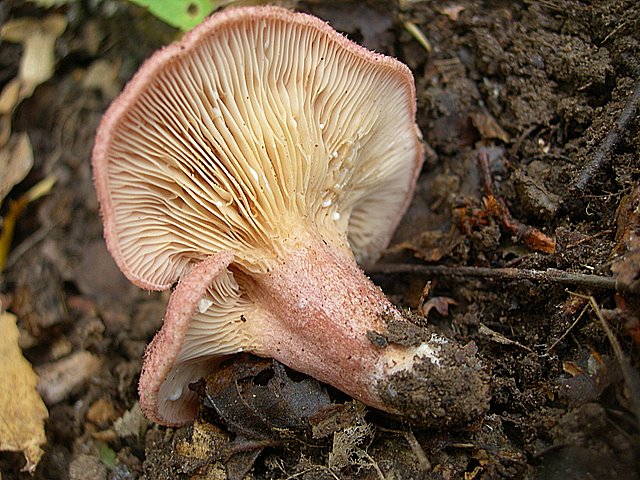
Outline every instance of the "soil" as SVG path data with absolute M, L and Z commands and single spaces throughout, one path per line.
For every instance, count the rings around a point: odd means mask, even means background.
M 640 226 L 640 124 L 637 99 L 640 86 L 640 6 L 634 0 L 518 0 L 295 2 L 297 9 L 316 14 L 364 46 L 398 57 L 413 70 L 417 84 L 418 118 L 429 151 L 415 197 L 390 249 L 371 276 L 397 305 L 412 311 L 418 326 L 438 331 L 465 346 L 464 365 L 482 369 L 482 374 L 456 378 L 440 380 L 432 390 L 474 399 L 490 395 L 489 408 L 470 408 L 481 416 L 469 424 L 417 429 L 409 421 L 367 409 L 328 388 L 331 405 L 338 404 L 328 432 L 312 436 L 291 411 L 296 430 L 273 439 L 241 439 L 220 414 L 205 409 L 195 425 L 174 430 L 147 422 L 138 411 L 136 389 L 144 348 L 160 325 L 168 296 L 139 291 L 120 274 L 104 246 L 90 166 L 94 132 L 110 100 L 151 52 L 178 37 L 176 31 L 123 0 L 63 2 L 55 11 L 66 16 L 70 25 L 56 44 L 56 74 L 19 105 L 12 122 L 13 132 L 28 132 L 36 160 L 29 176 L 12 190 L 7 200 L 15 199 L 49 173 L 58 179 L 50 194 L 29 205 L 19 220 L 0 286 L 2 306 L 17 315 L 23 353 L 40 373 L 72 358 L 71 380 L 53 392 L 41 387 L 49 408 L 46 450 L 33 479 L 225 479 L 225 464 L 232 476 L 259 479 L 350 479 L 637 478 L 640 474 L 640 331 L 638 233 Z M 22 46 L 0 43 L 0 88 L 18 72 Z M 10 1 L 0 4 L 0 23 L 24 16 L 42 17 L 52 12 L 34 4 Z M 2 479 L 29 478 L 20 453 L 0 453 Z M 106 60 L 116 73 L 98 89 L 82 83 L 90 66 Z M 482 277 L 460 267 L 482 267 L 491 271 Z M 409 269 L 406 265 L 437 265 L 439 269 Z M 513 270 L 542 272 L 538 276 L 513 274 Z M 411 32 L 420 31 L 427 43 L 421 44 Z M 415 378 L 397 383 L 411 390 Z M 416 372 L 429 382 L 429 368 Z M 557 273 L 567 281 L 559 282 L 547 272 Z M 7 215 L 9 201 L 5 200 L 0 213 Z

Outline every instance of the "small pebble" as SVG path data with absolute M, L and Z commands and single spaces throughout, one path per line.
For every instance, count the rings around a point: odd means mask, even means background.
M 37 367 L 36 371 L 39 376 L 38 391 L 47 405 L 53 405 L 63 400 L 79 387 L 85 384 L 99 369 L 101 361 L 98 357 L 86 351 L 79 351 L 68 356 L 58 361 Z
M 69 480 L 85 480 L 89 479 L 96 480 L 107 480 L 107 467 L 97 458 L 89 455 L 81 454 L 72 461 L 69 467 Z

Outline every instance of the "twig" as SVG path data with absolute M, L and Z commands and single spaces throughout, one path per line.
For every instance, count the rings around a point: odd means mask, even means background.
M 627 25 L 629 24 L 629 19 L 623 21 L 619 24 L 608 34 L 605 37 L 600 43 L 600 45 L 604 45 L 609 39 Z
M 427 457 L 423 449 L 417 440 L 412 430 L 402 432 L 405 439 L 407 441 L 418 461 L 419 466 L 422 472 L 425 474 L 431 471 L 432 467 L 430 462 Z
M 520 135 L 509 151 L 510 156 L 513 157 L 517 154 L 524 140 L 540 126 L 536 125 L 533 125 L 520 134 Z
M 584 237 L 581 239 L 571 244 L 566 245 L 564 249 L 571 249 L 588 242 L 601 236 L 607 235 L 613 232 L 612 231 L 611 229 L 607 229 L 600 232 Z
M 502 344 L 507 345 L 514 345 L 533 353 L 533 350 L 527 346 L 506 337 L 500 333 L 493 330 L 483 323 L 481 322 L 477 333 L 488 336 L 492 341 Z
M 574 190 L 583 191 L 596 172 L 608 161 L 614 148 L 618 141 L 621 133 L 625 130 L 630 121 L 635 118 L 640 104 L 640 81 L 635 84 L 633 92 L 628 99 L 619 117 L 607 135 L 603 143 L 599 146 L 591 160 L 583 168 L 574 185 Z
M 12 268 L 18 260 L 26 254 L 33 247 L 45 239 L 57 224 L 55 222 L 38 229 L 10 252 L 7 258 L 5 268 Z
M 582 310 L 581 312 L 574 321 L 569 327 L 562 335 L 562 336 L 555 341 L 552 345 L 547 348 L 547 352 L 551 352 L 571 331 L 577 324 L 581 319 L 587 310 L 587 309 L 586 305 Z
M 628 285 L 617 282 L 615 278 L 590 274 L 572 273 L 555 269 L 537 270 L 510 268 L 491 268 L 485 267 L 451 266 L 389 263 L 391 264 L 379 264 L 368 270 L 368 274 L 392 274 L 397 273 L 416 274 L 434 277 L 457 277 L 488 278 L 500 281 L 508 281 L 512 280 L 521 281 L 533 281 L 585 287 L 626 292 L 630 290 Z
M 376 430 L 395 434 L 404 437 L 414 454 L 423 473 L 429 472 L 432 468 L 431 463 L 427 457 L 422 447 L 419 443 L 412 430 L 401 430 L 379 426 L 377 425 Z
M 374 469 L 377 474 L 379 479 L 382 480 L 386 480 L 386 478 L 375 460 L 363 449 L 359 449 L 359 454 L 363 456 L 366 460 L 370 462 L 369 465 Z
M 284 479 L 289 480 L 297 478 L 311 472 L 318 470 L 322 471 L 322 472 L 330 474 L 335 480 L 339 480 L 339 478 L 327 467 L 320 465 L 312 465 L 311 467 L 300 472 L 288 476 Z

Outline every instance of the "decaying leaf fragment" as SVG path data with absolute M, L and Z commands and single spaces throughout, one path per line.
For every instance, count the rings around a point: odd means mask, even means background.
M 640 187 L 637 187 L 629 194 L 624 197 L 620 203 L 616 216 L 617 225 L 616 238 L 616 246 L 613 252 L 614 256 L 611 267 L 611 269 L 619 282 L 629 286 L 632 291 L 636 292 L 640 292 Z
M 12 188 L 17 184 L 23 180 L 30 171 L 33 165 L 34 158 L 31 143 L 27 133 L 20 133 L 12 136 L 7 145 L 0 145 L 0 204 Z
M 616 213 L 617 228 L 615 237 L 616 243 L 612 251 L 611 269 L 616 279 L 617 284 L 625 286 L 631 294 L 618 293 L 615 297 L 616 309 L 603 310 L 603 314 L 610 320 L 613 320 L 623 325 L 636 344 L 640 344 L 640 300 L 637 294 L 640 290 L 640 186 L 636 186 L 633 190 L 622 198 Z
M 35 87 L 51 78 L 54 71 L 55 61 L 54 48 L 56 39 L 66 30 L 67 22 L 65 16 L 53 14 L 41 19 L 32 18 L 28 17 L 12 20 L 4 24 L 0 30 L 0 37 L 6 41 L 23 44 L 24 50 L 20 64 L 19 79 L 21 83 L 21 97 L 25 98 L 31 95 Z
M 204 409 L 215 414 L 226 423 L 228 429 L 237 435 L 233 441 L 217 448 L 217 458 L 224 458 L 228 480 L 243 479 L 263 449 L 299 435 L 303 437 L 312 431 L 312 417 L 318 415 L 323 416 L 336 406 L 331 401 L 325 388 L 312 378 L 304 378 L 298 381 L 290 377 L 283 365 L 274 360 L 256 359 L 245 354 L 227 363 L 223 363 L 217 372 L 208 376 L 194 387 L 198 392 Z
M 225 422 L 230 430 L 251 439 L 265 439 L 281 437 L 292 437 L 295 433 L 310 429 L 309 418 L 333 404 L 323 386 L 311 378 L 296 381 L 290 378 L 282 364 L 271 360 L 260 360 L 244 355 L 232 363 L 223 364 L 217 372 L 206 378 L 203 399 L 204 406 L 213 409 Z
M 485 204 L 485 214 L 495 216 L 499 218 L 504 228 L 512 234 L 514 240 L 521 242 L 530 250 L 551 254 L 556 251 L 556 245 L 555 240 L 551 238 L 536 228 L 522 223 L 513 218 L 504 199 L 500 196 L 496 194 L 495 182 L 489 163 L 489 156 L 486 150 L 481 150 L 477 159 L 478 165 L 482 179 L 485 192 L 485 196 L 483 200 Z M 474 215 L 470 218 L 472 219 L 477 215 Z
M 54 14 L 41 19 L 26 17 L 10 20 L 0 26 L 0 41 L 19 43 L 23 45 L 18 75 L 7 83 L 0 91 L 0 147 L 5 147 L 11 135 L 11 121 L 13 112 L 21 101 L 31 96 L 38 85 L 50 79 L 53 75 L 55 67 L 55 43 L 67 27 L 67 19 L 61 15 Z
M 22 452 L 27 460 L 24 470 L 33 473 L 44 451 L 39 447 L 46 442 L 44 423 L 48 416 L 47 408 L 36 390 L 37 377 L 28 361 L 24 358 L 18 344 L 19 331 L 16 325 L 16 316 L 3 311 L 0 315 L 0 357 L 3 363 L 3 373 L 0 377 L 0 450 Z

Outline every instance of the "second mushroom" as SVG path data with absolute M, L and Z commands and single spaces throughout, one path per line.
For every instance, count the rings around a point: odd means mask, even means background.
M 93 153 L 93 166 L 107 244 L 119 267 L 131 281 L 148 290 L 165 290 L 174 285 L 162 328 L 147 349 L 139 387 L 142 408 L 149 418 L 167 425 L 183 425 L 194 417 L 197 400 L 187 385 L 212 372 L 223 357 L 243 351 L 277 360 L 333 386 L 374 407 L 424 422 L 469 421 L 486 409 L 487 389 L 472 355 L 452 354 L 466 351 L 437 335 L 419 335 L 409 341 L 394 341 L 388 325 L 411 326 L 357 265 L 375 262 L 409 203 L 422 164 L 423 150 L 415 119 L 415 90 L 410 70 L 395 59 L 368 51 L 346 39 L 317 18 L 275 7 L 246 7 L 215 14 L 180 41 L 156 53 L 142 67 L 103 117 Z

